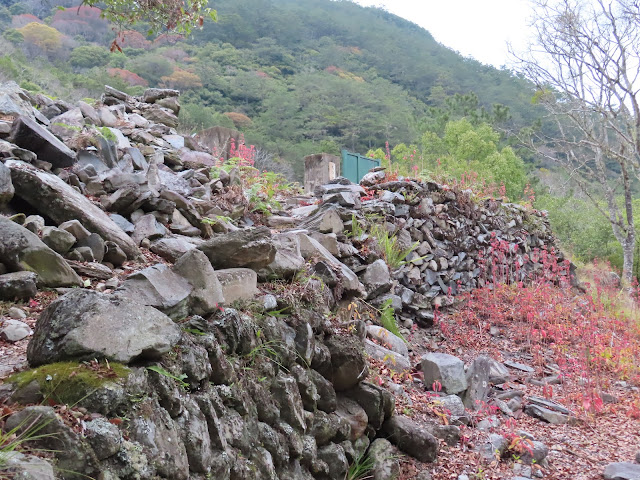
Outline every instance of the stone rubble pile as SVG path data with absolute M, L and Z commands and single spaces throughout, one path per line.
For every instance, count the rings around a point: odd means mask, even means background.
M 214 169 L 217 159 L 192 137 L 178 135 L 179 91 L 149 88 L 140 98 L 107 87 L 99 105 L 73 104 L 27 93 L 11 83 L 0 87 L 0 301 L 31 300 L 43 289 L 55 289 L 60 296 L 42 312 L 32 332 L 17 308 L 0 321 L 0 339 L 14 342 L 31 336 L 26 356 L 32 369 L 10 377 L 0 388 L 0 402 L 30 405 L 7 418 L 4 429 L 20 428 L 34 419 L 47 421 L 43 432 L 54 434 L 36 441 L 38 447 L 56 451 L 54 465 L 31 455 L 13 454 L 8 461 L 14 474 L 36 479 L 75 478 L 82 475 L 105 479 L 343 479 L 350 464 L 366 452 L 374 462 L 374 479 L 393 479 L 399 470 L 395 447 L 423 462 L 435 462 L 441 441 L 455 445 L 461 436 L 458 425 L 470 423 L 468 410 L 492 401 L 506 417 L 519 410 L 549 423 L 570 423 L 574 416 L 560 405 L 505 387 L 512 374 L 505 366 L 482 356 L 467 366 L 453 356 L 430 352 L 413 366 L 406 343 L 381 326 L 354 321 L 346 334 L 328 320 L 350 301 L 364 300 L 377 308 L 390 303 L 404 332 L 413 326 L 432 326 L 434 309 L 450 306 L 457 294 L 490 283 L 482 264 L 495 241 L 509 247 L 504 262 L 522 267 L 508 270 L 512 280 L 525 280 L 544 265 L 524 258 L 536 249 L 554 248 L 554 239 L 543 215 L 497 201 L 473 202 L 468 193 L 449 190 L 437 184 L 408 181 L 384 182 L 384 171 L 371 171 L 358 186 L 342 178 L 318 188 L 314 198 L 285 197 L 283 210 L 261 220 L 249 214 L 239 172 Z M 422 370 L 426 388 L 439 381 L 451 424 L 426 426 L 395 412 L 394 393 L 367 381 L 367 354 L 399 371 Z M 398 268 L 389 268 L 372 225 L 386 231 L 407 254 Z M 294 280 L 302 274 L 305 278 L 295 296 L 264 294 L 266 280 Z M 81 412 L 71 419 L 55 407 L 34 406 L 64 393 Z M 546 447 L 531 439 L 535 447 L 529 462 L 545 463 Z M 479 448 L 488 457 L 503 450 L 504 438 Z M 120 373 L 104 372 L 95 360 L 121 365 Z M 88 384 L 75 379 L 80 374 L 101 373 Z M 67 364 L 55 362 L 74 362 L 73 375 L 55 370 Z

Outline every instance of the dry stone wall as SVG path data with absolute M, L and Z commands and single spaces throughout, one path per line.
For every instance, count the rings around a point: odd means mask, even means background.
M 137 98 L 108 87 L 97 108 L 82 102 L 72 105 L 5 84 L 0 88 L 1 104 L 14 120 L 0 123 L 0 300 L 29 300 L 44 288 L 56 289 L 57 297 L 40 315 L 27 349 L 31 369 L 10 377 L 0 388 L 0 398 L 15 410 L 2 428 L 21 430 L 33 420 L 45 420 L 46 436 L 35 445 L 56 451 L 51 462 L 20 454 L 11 455 L 8 465 L 20 478 L 181 479 L 342 479 L 351 463 L 368 450 L 382 478 L 392 478 L 399 470 L 389 442 L 422 461 L 435 461 L 444 430 L 424 429 L 408 418 L 395 415 L 394 394 L 367 381 L 368 357 L 383 359 L 398 354 L 395 369 L 412 369 L 404 344 L 389 340 L 379 327 L 359 321 L 338 322 L 348 302 L 362 300 L 378 306 L 390 301 L 403 328 L 431 325 L 434 309 L 450 305 L 457 294 L 495 280 L 484 266 L 495 245 L 509 252 L 496 260 L 503 274 L 522 282 L 544 267 L 534 251 L 555 246 L 544 215 L 495 200 L 473 201 L 469 194 L 434 184 L 406 180 L 386 182 L 384 172 L 374 170 L 357 186 L 340 177 L 316 189 L 315 196 L 282 198 L 283 209 L 266 218 L 249 213 L 239 171 L 211 170 L 218 160 L 193 138 L 176 133 L 179 91 L 150 89 Z M 398 268 L 390 269 L 374 227 L 392 237 L 400 249 L 411 250 Z M 2 323 L 3 336 L 18 341 L 31 333 L 12 322 Z M 463 397 L 466 384 L 450 387 Z

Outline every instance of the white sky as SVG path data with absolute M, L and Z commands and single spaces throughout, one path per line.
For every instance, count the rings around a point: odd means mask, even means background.
M 419 25 L 429 31 L 438 42 L 466 56 L 470 56 L 483 63 L 499 67 L 510 64 L 506 42 L 511 42 L 517 50 L 522 50 L 526 44 L 528 21 L 531 11 L 527 0 L 357 0 L 353 1 L 365 6 L 382 6 L 388 11 Z

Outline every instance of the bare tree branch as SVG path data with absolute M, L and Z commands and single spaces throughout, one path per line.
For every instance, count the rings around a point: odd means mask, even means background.
M 554 119 L 559 133 L 556 138 L 548 138 L 540 134 L 534 135 L 529 139 L 529 146 L 540 154 L 562 166 L 571 178 L 609 221 L 615 236 L 622 246 L 624 259 L 623 277 L 627 283 L 631 281 L 636 234 L 633 214 L 632 175 L 640 180 L 640 8 L 636 0 L 531 0 L 535 13 L 534 27 L 535 39 L 525 54 L 512 53 L 521 72 L 536 84 L 538 91 L 536 97 Z

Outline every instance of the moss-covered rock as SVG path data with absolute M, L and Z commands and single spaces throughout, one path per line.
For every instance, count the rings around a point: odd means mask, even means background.
M 15 401 L 24 401 L 28 399 L 33 403 L 46 399 L 50 399 L 57 403 L 75 405 L 104 387 L 113 384 L 121 383 L 129 374 L 130 370 L 122 364 L 90 362 L 81 363 L 71 362 L 59 362 L 24 371 L 11 376 L 6 381 L 15 385 L 16 389 L 11 399 Z

